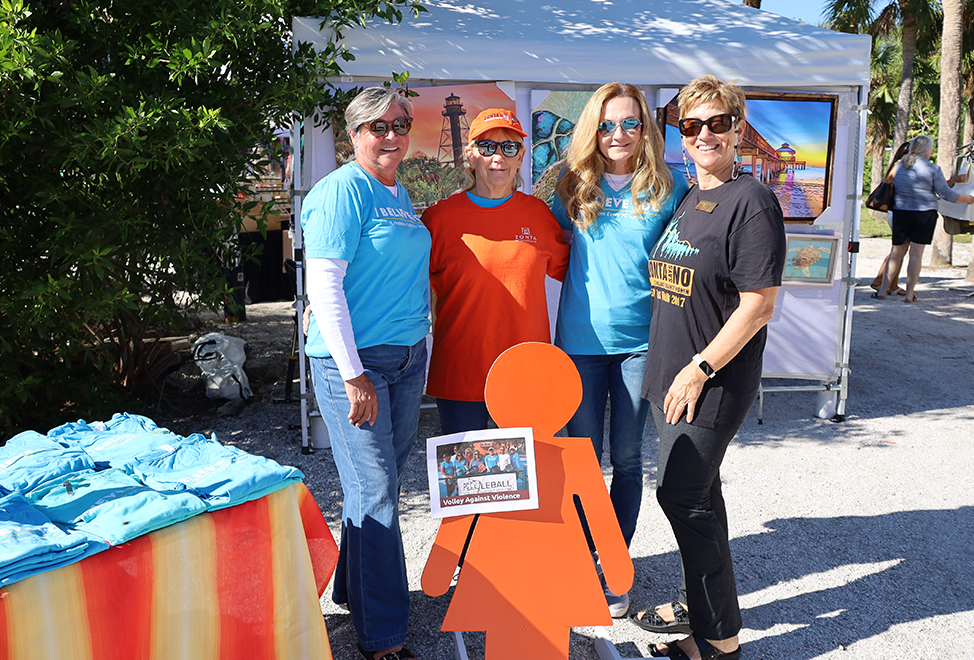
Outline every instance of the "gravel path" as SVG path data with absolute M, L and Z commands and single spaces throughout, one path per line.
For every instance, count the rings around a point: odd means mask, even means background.
M 862 284 L 856 292 L 849 397 L 844 424 L 814 418 L 815 393 L 774 393 L 765 396 L 763 426 L 753 411 L 727 454 L 722 471 L 745 628 L 741 633 L 746 657 L 767 660 L 853 659 L 874 660 L 891 657 L 966 657 L 974 644 L 974 488 L 970 445 L 974 426 L 974 300 L 961 268 L 922 272 L 917 305 L 903 305 L 900 297 L 873 301 L 867 285 L 889 248 L 887 239 L 863 239 L 858 268 Z M 248 322 L 230 325 L 211 320 L 210 327 L 249 340 L 256 398 L 230 414 L 188 411 L 157 420 L 178 432 L 215 431 L 222 441 L 300 468 L 335 534 L 340 522 L 341 489 L 329 450 L 301 454 L 297 404 L 272 403 L 283 395 L 283 371 L 293 328 L 289 303 L 265 303 L 247 307 Z M 420 590 L 420 576 L 438 526 L 430 517 L 422 452 L 427 438 L 438 431 L 436 412 L 424 411 L 401 502 L 413 608 L 408 645 L 424 660 L 453 658 L 452 635 L 438 631 L 448 603 L 446 597 L 431 599 Z M 631 594 L 634 607 L 671 600 L 679 579 L 677 546 L 654 498 L 657 449 L 653 424 L 648 425 L 644 453 L 646 486 L 639 526 L 631 548 L 637 576 Z M 336 660 L 358 659 L 350 617 L 331 603 L 329 591 L 321 600 Z M 648 656 L 647 644 L 665 639 L 649 635 L 623 619 L 607 631 L 624 657 Z M 571 659 L 596 660 L 592 628 L 572 629 Z M 483 633 L 465 635 L 471 657 L 482 657 Z M 966 265 L 969 246 L 956 247 L 957 258 Z

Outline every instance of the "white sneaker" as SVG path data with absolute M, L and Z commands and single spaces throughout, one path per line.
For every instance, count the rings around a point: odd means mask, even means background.
M 622 618 L 626 616 L 630 605 L 630 600 L 628 592 L 621 595 L 612 594 L 606 587 L 604 591 L 610 614 L 612 618 Z

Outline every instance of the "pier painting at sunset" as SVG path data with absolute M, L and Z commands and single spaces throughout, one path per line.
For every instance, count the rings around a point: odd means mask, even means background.
M 780 202 L 786 221 L 809 222 L 821 214 L 828 204 L 833 134 L 834 98 L 826 96 L 779 95 L 772 97 L 748 93 L 746 121 L 742 122 L 738 150 L 740 172 L 757 178 L 774 191 Z M 693 162 L 685 165 L 680 135 L 677 127 L 678 111 L 675 99 L 665 107 L 665 161 L 677 171 L 689 170 L 690 178 L 696 180 Z

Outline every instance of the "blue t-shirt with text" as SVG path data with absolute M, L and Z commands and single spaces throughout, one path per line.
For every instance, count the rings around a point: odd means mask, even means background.
M 343 259 L 349 263 L 343 283 L 357 349 L 384 345 L 413 346 L 429 332 L 429 257 L 431 246 L 430 234 L 414 211 L 408 194 L 403 185 L 396 183 L 398 195 L 393 194 L 382 184 L 353 161 L 331 173 L 315 185 L 305 199 L 301 215 L 306 258 Z M 312 321 L 305 350 L 313 357 L 329 357 L 312 309 Z
M 563 284 L 556 327 L 555 345 L 571 355 L 613 355 L 646 350 L 649 342 L 651 309 L 651 289 L 648 270 L 649 254 L 689 187 L 683 175 L 673 172 L 673 189 L 657 211 L 648 207 L 641 212 L 633 208 L 631 182 L 616 192 L 603 177 L 600 186 L 605 201 L 595 223 L 584 232 L 568 219 L 563 200 L 556 194 L 552 210 L 562 227 L 573 232 L 569 269 Z

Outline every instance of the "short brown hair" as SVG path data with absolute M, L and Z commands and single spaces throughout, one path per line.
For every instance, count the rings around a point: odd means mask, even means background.
M 678 94 L 678 102 L 680 118 L 684 118 L 689 111 L 701 104 L 715 101 L 723 105 L 728 113 L 735 116 L 739 120 L 743 120 L 746 116 L 746 97 L 743 89 L 734 83 L 738 81 L 724 82 L 715 76 L 708 74 L 691 80 Z

